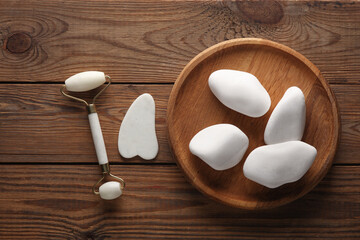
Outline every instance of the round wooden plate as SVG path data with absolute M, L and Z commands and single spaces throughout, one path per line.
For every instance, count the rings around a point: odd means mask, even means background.
M 223 203 L 240 208 L 251 209 L 262 209 L 276 207 L 290 202 L 304 195 L 316 186 L 325 175 L 331 166 L 338 143 L 340 123 L 336 101 L 333 93 L 318 69 L 311 62 L 298 52 L 283 45 L 268 40 L 249 38 L 247 39 L 238 39 L 222 42 L 207 49 L 191 60 L 181 73 L 175 83 L 170 96 L 167 113 L 168 138 L 175 159 L 189 181 L 199 190 L 210 197 Z M 245 159 L 252 150 L 264 144 L 264 130 L 267 122 L 273 110 L 287 89 L 292 86 L 297 86 L 303 91 L 306 101 L 306 124 L 303 141 L 315 147 L 318 152 L 317 156 L 311 168 L 299 181 L 287 184 L 275 189 L 269 189 L 245 178 L 242 170 Z M 213 95 L 208 86 L 208 78 L 211 73 L 220 69 L 231 69 L 249 72 L 256 76 L 268 92 L 272 101 L 271 108 L 264 116 L 257 118 L 251 118 L 236 112 L 226 107 Z M 199 131 L 209 126 L 221 123 L 230 123 L 240 128 L 249 138 L 249 147 L 240 163 L 233 168 L 223 171 L 214 170 L 197 157 L 191 154 L 188 145 L 193 136 Z

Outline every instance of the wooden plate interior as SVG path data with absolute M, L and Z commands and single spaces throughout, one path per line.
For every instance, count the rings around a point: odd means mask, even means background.
M 167 117 L 169 141 L 174 157 L 188 179 L 195 187 L 205 194 L 223 203 L 237 207 L 252 209 L 259 209 L 276 207 L 292 201 L 300 197 L 312 189 L 324 176 L 331 166 L 337 145 L 339 133 L 339 118 L 334 95 L 316 67 L 312 63 L 299 53 L 283 45 L 263 39 L 237 39 L 218 44 L 204 51 L 194 58 L 184 69 L 177 80 L 170 95 Z M 298 86 L 304 93 L 306 100 L 306 126 L 303 141 L 314 146 L 318 151 L 315 162 L 303 178 L 297 182 L 284 185 L 276 189 L 268 189 L 245 178 L 242 170 L 243 164 L 248 154 L 257 147 L 264 145 L 264 130 L 267 122 L 273 110 L 287 89 L 292 86 Z M 249 72 L 256 76 L 268 92 L 272 101 L 271 107 L 267 114 L 258 118 L 251 118 L 236 112 L 226 107 L 213 95 L 208 86 L 208 77 L 214 71 L 220 69 L 231 69 Z M 191 139 L 199 131 L 206 127 L 221 123 L 230 123 L 240 128 L 250 139 L 249 147 L 241 162 L 233 168 L 223 171 L 215 171 L 201 160 L 190 153 L 188 146 Z

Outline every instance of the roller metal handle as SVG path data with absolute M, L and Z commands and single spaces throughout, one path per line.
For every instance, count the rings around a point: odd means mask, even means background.
M 108 163 L 108 159 L 102 132 L 97 112 L 93 112 L 88 115 L 91 131 L 94 144 L 99 164 L 100 165 L 106 164 Z

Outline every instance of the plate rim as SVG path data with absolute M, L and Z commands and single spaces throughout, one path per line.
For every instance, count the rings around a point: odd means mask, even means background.
M 337 100 L 329 84 L 322 75 L 320 71 L 313 63 L 300 53 L 293 49 L 282 44 L 270 40 L 259 38 L 239 38 L 220 42 L 204 50 L 198 54 L 191 60 L 187 63 L 177 78 L 170 93 L 167 108 L 166 121 L 167 133 L 167 137 L 170 149 L 178 167 L 180 168 L 188 182 L 204 195 L 218 202 L 234 207 L 251 210 L 262 209 L 266 209 L 278 207 L 294 201 L 302 197 L 313 189 L 326 175 L 332 166 L 340 140 L 341 126 L 341 122 Z M 309 186 L 306 191 L 300 193 L 291 198 L 286 198 L 282 201 L 277 200 L 269 201 L 265 206 L 264 204 L 258 205 L 257 203 L 251 204 L 247 201 L 244 201 L 229 199 L 229 201 L 225 201 L 221 198 L 216 197 L 210 193 L 203 190 L 200 185 L 194 183 L 176 156 L 175 149 L 173 149 L 171 130 L 172 124 L 172 115 L 178 94 L 186 78 L 198 64 L 217 52 L 230 47 L 242 46 L 240 45 L 259 45 L 271 47 L 282 51 L 293 56 L 303 63 L 313 72 L 324 88 L 330 101 L 332 110 L 332 114 L 334 118 L 334 139 L 331 151 L 323 165 L 326 165 L 325 170 L 318 172 L 320 173 Z

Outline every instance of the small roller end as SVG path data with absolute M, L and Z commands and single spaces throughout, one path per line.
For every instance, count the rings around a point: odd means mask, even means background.
M 103 199 L 108 200 L 112 200 L 117 198 L 122 195 L 122 191 L 120 183 L 115 181 L 110 181 L 101 185 L 99 188 L 100 197 Z

